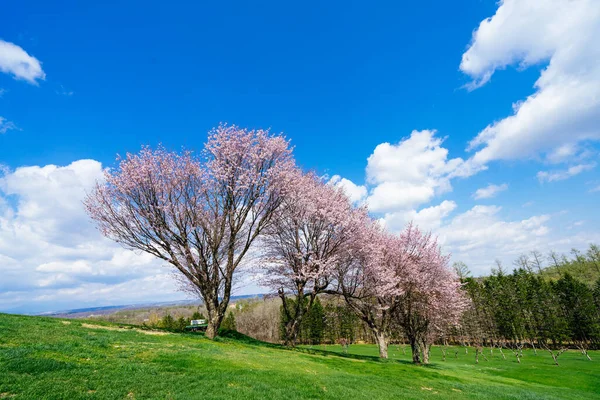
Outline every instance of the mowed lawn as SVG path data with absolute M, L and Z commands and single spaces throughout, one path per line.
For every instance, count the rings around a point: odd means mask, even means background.
M 433 348 L 431 366 L 415 366 L 409 363 L 409 355 L 396 346 L 390 347 L 391 361 L 378 361 L 375 345 L 351 345 L 348 356 L 340 355 L 340 346 L 318 346 L 296 350 L 289 350 L 233 335 L 213 341 L 191 334 L 157 334 L 134 329 L 122 329 L 115 325 L 76 320 L 69 321 L 47 318 L 0 314 L 0 398 L 31 399 L 318 399 L 409 399 L 418 398 L 447 399 L 497 398 L 526 399 L 600 399 L 600 353 L 591 351 L 592 361 L 588 361 L 578 352 L 570 351 L 560 356 L 560 367 L 553 365 L 549 354 L 541 352 L 536 356 L 527 350 L 520 365 L 506 352 L 508 360 L 502 360 L 496 351 L 490 361 L 481 360 L 476 366 L 472 348 L 467 356 L 461 348 L 457 359 L 453 351 L 448 352 L 448 361 L 442 362 L 440 348 Z

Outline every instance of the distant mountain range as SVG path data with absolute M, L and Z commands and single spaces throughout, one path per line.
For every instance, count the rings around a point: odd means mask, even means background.
M 58 311 L 54 311 L 32 314 L 38 316 L 45 316 L 65 318 L 82 318 L 91 315 L 104 315 L 113 313 L 122 310 L 131 310 L 158 307 L 183 306 L 194 305 L 201 305 L 202 301 L 186 299 L 188 300 L 183 300 L 166 302 L 144 303 L 138 304 L 92 307 Z M 251 294 L 249 295 L 231 296 L 230 302 L 234 302 L 237 300 L 262 297 L 264 294 Z

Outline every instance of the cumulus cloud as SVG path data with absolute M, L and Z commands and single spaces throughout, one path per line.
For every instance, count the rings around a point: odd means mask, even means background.
M 444 200 L 443 202 L 438 205 L 425 208 L 418 211 L 414 210 L 410 210 L 399 212 L 385 214 L 382 221 L 388 230 L 396 232 L 400 231 L 410 222 L 412 222 L 421 228 L 422 230 L 429 231 L 438 229 L 442 223 L 442 220 L 451 214 L 458 205 L 453 201 Z
M 500 216 L 501 207 L 477 205 L 465 212 L 456 216 L 452 220 L 435 231 L 439 236 L 440 242 L 446 250 L 452 253 L 453 259 L 463 261 L 468 264 L 474 273 L 487 273 L 495 258 L 498 258 L 508 264 L 522 253 L 528 252 L 534 249 L 543 250 L 548 248 L 548 235 L 550 231 L 547 224 L 551 217 L 547 215 L 537 215 L 526 219 L 514 221 L 505 221 Z
M 387 229 L 394 232 L 400 231 L 411 221 L 426 231 L 431 231 L 438 239 L 443 251 L 450 254 L 453 261 L 464 261 L 475 275 L 488 274 L 496 259 L 501 261 L 503 265 L 510 269 L 514 260 L 520 255 L 536 249 L 545 254 L 552 250 L 565 254 L 572 248 L 581 248 L 600 240 L 598 233 L 581 232 L 571 233 L 565 236 L 561 235 L 562 230 L 551 230 L 552 216 L 547 214 L 535 215 L 520 219 L 506 219 L 502 214 L 502 207 L 494 205 L 489 206 L 477 205 L 459 214 L 454 214 L 458 206 L 454 201 L 444 200 L 442 203 L 416 211 L 412 210 L 387 214 L 380 219 Z M 583 224 L 575 221 L 572 225 L 572 230 L 581 228 Z
M 508 184 L 505 183 L 500 185 L 490 184 L 484 188 L 477 189 L 473 196 L 476 199 L 487 199 L 495 197 L 499 193 L 508 189 Z
M 444 248 L 453 254 L 453 259 L 466 261 L 476 273 L 487 273 L 495 257 L 508 264 L 521 253 L 535 249 L 565 251 L 572 247 L 597 241 L 598 235 L 573 234 L 566 238 L 550 229 L 551 217 L 543 214 L 509 220 L 502 216 L 501 207 L 478 205 L 455 216 L 457 204 L 449 199 L 437 205 L 429 205 L 435 198 L 451 191 L 453 178 L 470 176 L 486 168 L 491 161 L 530 158 L 539 159 L 548 164 L 567 164 L 563 167 L 540 172 L 537 177 L 542 181 L 554 181 L 574 176 L 596 166 L 590 159 L 597 153 L 592 146 L 600 137 L 600 46 L 600 3 L 596 0 L 500 0 L 496 14 L 482 21 L 474 32 L 471 44 L 463 55 L 460 69 L 473 79 L 468 87 L 472 90 L 488 83 L 496 72 L 513 66 L 521 70 L 535 65 L 542 70 L 530 96 L 514 104 L 512 114 L 489 125 L 470 142 L 466 150 L 475 152 L 469 159 L 449 158 L 442 139 L 433 131 L 416 131 L 398 143 L 381 143 L 369 158 L 366 171 L 367 203 L 370 209 L 390 230 L 398 231 L 410 220 L 439 235 Z M 475 199 L 491 198 L 508 188 L 507 184 L 492 184 L 473 193 Z
M 456 215 L 458 204 L 454 201 L 447 199 L 438 204 L 426 206 L 438 196 L 447 195 L 452 189 L 451 181 L 457 177 L 468 177 L 485 167 L 468 160 L 448 157 L 448 150 L 443 147 L 443 139 L 436 136 L 435 131 L 414 131 L 410 136 L 395 144 L 385 143 L 378 145 L 369 158 L 366 169 L 366 182 L 364 187 L 348 181 L 347 187 L 358 188 L 356 198 L 364 196 L 366 186 L 367 201 L 370 210 L 389 231 L 397 232 L 401 230 L 411 221 L 426 231 L 431 231 L 438 236 L 444 251 L 451 254 L 453 260 L 466 262 L 475 274 L 487 274 L 497 258 L 509 268 L 519 255 L 533 250 L 567 252 L 573 247 L 581 247 L 598 240 L 598 235 L 575 232 L 567 238 L 561 236 L 561 230 L 551 231 L 551 216 L 546 214 L 529 216 L 519 219 L 507 219 L 502 216 L 502 207 L 477 205 Z M 477 190 L 472 196 L 477 199 L 491 198 L 509 188 L 507 183 L 489 185 Z M 530 207 L 534 202 L 526 202 L 522 207 Z M 570 152 L 566 148 L 559 151 L 564 155 Z M 335 182 L 340 182 L 342 178 L 336 177 Z
M 21 79 L 33 84 L 37 85 L 39 80 L 44 80 L 46 75 L 42 68 L 40 61 L 27 53 L 24 49 L 17 45 L 6 41 L 0 40 L 0 71 L 11 75 L 16 79 Z
M 357 185 L 351 181 L 338 175 L 334 175 L 328 182 L 342 189 L 348 197 L 353 203 L 360 203 L 366 198 L 367 194 L 367 188 L 363 185 Z
M 409 137 L 402 140 L 396 144 L 385 143 L 379 144 L 369 158 L 366 169 L 367 183 L 373 187 L 367 201 L 371 212 L 395 212 L 415 208 L 432 200 L 434 196 L 451 191 L 450 179 L 459 176 L 464 177 L 469 176 L 478 171 L 471 165 L 460 158 L 448 159 L 448 150 L 442 146 L 443 138 L 436 137 L 436 130 L 424 130 L 422 131 L 413 131 Z
M 535 93 L 514 105 L 514 114 L 489 125 L 470 142 L 469 149 L 477 150 L 473 158 L 474 165 L 483 165 L 493 160 L 532 157 L 541 153 L 547 155 L 549 161 L 560 161 L 577 154 L 579 143 L 600 139 L 600 48 L 597 44 L 600 40 L 600 3 L 596 0 L 550 0 L 546 1 L 530 0 L 505 0 L 500 2 L 495 15 L 482 21 L 473 35 L 472 43 L 462 57 L 461 70 L 473 78 L 470 88 L 474 89 L 487 83 L 496 71 L 516 64 L 521 69 L 542 63 L 548 63 L 535 83 Z
M 458 206 L 454 201 L 445 200 L 438 205 L 425 208 L 418 211 L 413 210 L 386 214 L 381 220 L 386 228 L 394 232 L 400 231 L 411 221 L 424 230 L 430 231 L 437 237 L 443 251 L 451 255 L 452 261 L 464 261 L 475 275 L 488 274 L 497 259 L 508 269 L 512 269 L 512 262 L 522 254 L 537 250 L 545 254 L 552 250 L 561 253 L 567 253 L 573 248 L 585 248 L 590 243 L 600 242 L 600 236 L 597 232 L 580 230 L 584 225 L 583 221 L 576 221 L 567 226 L 571 231 L 568 235 L 564 235 L 564 225 L 559 229 L 552 229 L 553 216 L 548 214 L 534 215 L 519 219 L 507 219 L 502 214 L 502 207 L 495 205 L 487 206 L 477 205 L 459 214 L 454 214 Z
M 4 134 L 8 132 L 10 130 L 18 130 L 17 126 L 12 122 L 7 120 L 3 117 L 0 116 L 0 134 Z
M 400 230 L 406 223 L 413 221 L 422 227 L 428 229 L 440 226 L 442 219 L 449 215 L 456 207 L 456 202 L 445 200 L 441 204 L 419 209 L 437 197 L 452 190 L 451 179 L 459 177 L 464 178 L 472 175 L 485 168 L 459 158 L 449 158 L 447 149 L 443 147 L 444 138 L 438 137 L 435 130 L 414 131 L 394 145 L 388 142 L 379 144 L 368 158 L 366 169 L 366 184 L 360 185 L 338 175 L 333 176 L 330 182 L 343 188 L 353 201 L 367 204 L 371 212 L 381 217 L 380 221 L 391 230 Z
M 564 180 L 577 175 L 585 171 L 593 169 L 597 165 L 594 163 L 590 163 L 588 164 L 581 164 L 569 167 L 569 168 L 564 170 L 544 171 L 540 171 L 537 173 L 537 177 L 540 182 L 550 182 Z
M 5 169 L 0 175 L 0 310 L 12 310 L 27 311 L 54 308 L 76 308 L 80 306 L 128 303 L 138 301 L 178 299 L 185 296 L 176 292 L 176 284 L 170 276 L 170 270 L 150 255 L 133 253 L 102 237 L 89 221 L 82 204 L 85 194 L 103 175 L 102 165 L 94 160 L 80 160 L 65 166 L 52 165 L 21 167 L 13 171 Z M 151 284 L 158 282 L 158 286 L 150 288 Z

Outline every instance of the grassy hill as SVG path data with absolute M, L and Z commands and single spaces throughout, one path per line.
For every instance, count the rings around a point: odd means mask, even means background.
M 554 280 L 560 279 L 563 275 L 568 273 L 576 279 L 593 286 L 600 278 L 600 268 L 597 264 L 587 263 L 570 262 L 557 266 L 549 266 L 541 271 L 541 275 L 547 279 Z
M 379 361 L 375 356 L 376 348 L 369 345 L 352 345 L 348 356 L 339 355 L 339 345 L 310 349 L 288 350 L 233 334 L 212 342 L 198 335 L 143 331 L 133 327 L 124 328 L 105 323 L 0 314 L 0 398 L 29 399 L 273 399 L 388 399 L 392 398 L 479 399 L 495 398 L 510 399 L 594 399 L 600 392 L 600 352 L 590 352 L 594 361 L 589 361 L 577 352 L 569 351 L 560 356 L 561 367 L 554 366 L 548 353 L 540 353 L 536 356 L 527 350 L 520 365 L 512 358 L 503 361 L 497 352 L 488 360 L 475 364 L 473 350 L 467 356 L 461 348 L 457 359 L 451 351 L 447 362 L 441 362 L 441 350 L 433 348 L 433 364 L 426 367 L 412 365 L 399 348 L 391 346 L 391 361 Z
M 554 255 L 554 258 L 547 267 L 542 269 L 541 274 L 546 278 L 552 280 L 557 280 L 563 275 L 567 273 L 579 280 L 590 285 L 594 285 L 600 278 L 600 246 L 591 243 L 587 251 L 583 252 L 572 250 L 570 258 L 565 255 L 562 256 Z M 535 269 L 532 264 L 532 268 Z

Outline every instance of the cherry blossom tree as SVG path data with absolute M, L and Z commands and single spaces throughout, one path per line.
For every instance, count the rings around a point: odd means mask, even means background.
M 451 326 L 457 324 L 468 305 L 467 299 L 461 288 L 461 284 L 455 272 L 448 264 L 449 256 L 442 253 L 436 239 L 429 233 L 423 233 L 416 226 L 409 224 L 404 231 L 389 241 L 391 259 L 377 271 L 382 275 L 381 280 L 387 295 L 393 298 L 394 306 L 393 310 L 395 321 L 402 329 L 411 344 L 413 363 L 429 363 L 429 347 L 435 339 L 439 337 Z
M 271 223 L 275 213 L 281 205 L 292 175 L 296 169 L 289 143 L 284 137 L 261 130 L 246 130 L 231 126 L 221 125 L 209 133 L 208 140 L 200 156 L 196 156 L 190 152 L 174 153 L 161 148 L 154 150 L 144 147 L 139 154 L 128 154 L 115 169 L 106 171 L 105 178 L 85 200 L 86 209 L 103 234 L 127 248 L 147 252 L 171 264 L 191 289 L 202 297 L 208 312 L 207 337 L 214 338 L 226 312 L 236 271 L 255 240 Z
M 346 263 L 340 264 L 338 271 L 338 283 L 337 292 L 343 296 L 347 303 L 372 331 L 379 347 L 380 357 L 386 358 L 390 331 L 400 327 L 410 340 L 414 362 L 428 362 L 429 347 L 433 339 L 439 335 L 449 326 L 457 323 L 467 304 L 460 288 L 460 282 L 448 264 L 448 257 L 442 254 L 436 241 L 428 234 L 424 234 L 417 228 L 411 224 L 398 235 L 383 230 L 375 222 L 371 222 L 357 236 L 351 256 Z
M 325 183 L 315 175 L 299 173 L 274 218 L 274 223 L 270 225 L 261 241 L 264 252 L 263 262 L 265 266 L 263 283 L 277 291 L 282 301 L 282 309 L 286 316 L 285 333 L 286 344 L 294 347 L 303 317 L 311 308 L 316 297 L 329 287 L 333 272 L 340 261 L 348 252 L 348 245 L 360 224 L 362 219 L 367 218 L 365 209 L 355 209 L 348 198 L 341 189 Z
M 327 292 L 342 296 L 351 310 L 370 328 L 377 342 L 381 358 L 388 358 L 388 346 L 390 329 L 395 305 L 394 298 L 388 295 L 388 291 L 382 284 L 386 275 L 381 270 L 387 259 L 388 241 L 391 235 L 383 230 L 377 222 L 366 218 L 357 230 L 351 245 L 351 250 L 347 254 L 345 259 L 339 263 L 336 272 L 336 288 Z

